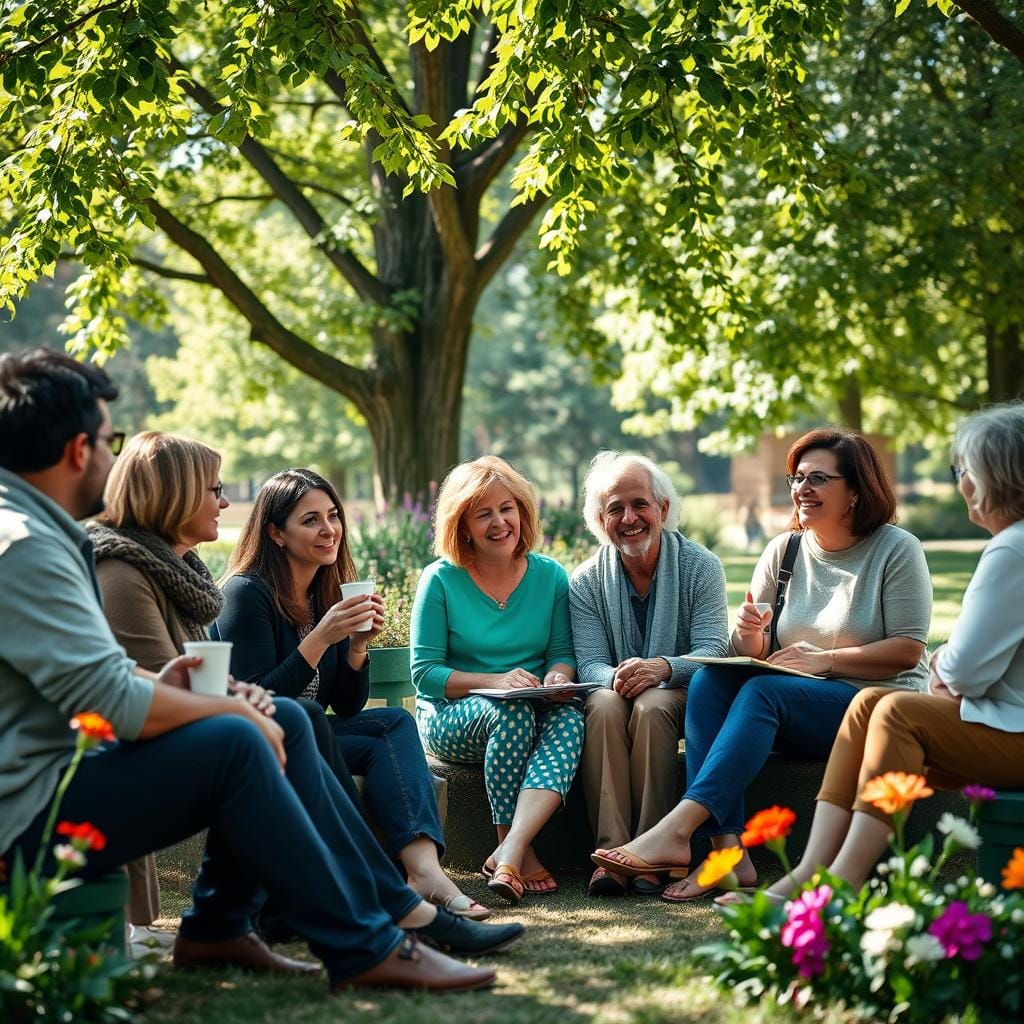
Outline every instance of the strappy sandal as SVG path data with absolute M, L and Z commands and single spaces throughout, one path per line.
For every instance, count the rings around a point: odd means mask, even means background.
M 598 849 L 591 856 L 592 861 L 597 865 L 617 874 L 633 877 L 638 875 L 666 873 L 673 878 L 685 878 L 689 871 L 690 864 L 672 863 L 653 864 L 634 854 L 630 853 L 620 846 L 609 850 Z
M 687 903 L 710 897 L 726 895 L 731 892 L 748 896 L 748 897 L 757 891 L 757 886 L 741 886 L 732 890 L 724 890 L 715 885 L 706 888 L 697 883 L 696 873 L 679 880 L 665 888 L 660 895 L 663 901 L 673 903 Z M 683 886 L 689 883 L 699 890 L 696 894 L 683 896 L 672 893 L 679 886 Z
M 558 891 L 558 886 L 553 877 L 547 869 L 542 868 L 526 876 L 521 876 L 525 892 L 532 896 L 539 896 L 543 897 L 552 895 Z M 525 883 L 536 882 L 544 882 L 549 880 L 554 883 L 551 887 L 540 889 L 529 888 Z
M 431 893 L 427 898 L 428 902 L 434 905 L 445 909 L 455 916 L 475 921 L 483 921 L 491 915 L 491 910 L 476 901 L 466 894 L 460 893 L 454 896 L 441 897 Z
M 525 888 L 522 877 L 516 867 L 507 863 L 502 863 L 497 865 L 487 886 L 490 890 L 504 899 L 514 906 L 518 905 L 523 899 Z
M 593 873 L 588 884 L 588 891 L 591 896 L 613 897 L 627 895 L 627 882 L 625 877 L 614 873 L 603 867 L 597 867 Z

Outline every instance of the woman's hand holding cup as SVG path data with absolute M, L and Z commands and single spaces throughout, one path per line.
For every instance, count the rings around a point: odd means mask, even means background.
M 740 638 L 760 638 L 771 620 L 773 613 L 770 603 L 764 602 L 754 602 L 752 593 L 748 589 L 745 602 L 741 605 L 737 615 L 736 626 L 736 632 Z
M 349 636 L 364 642 L 380 632 L 384 624 L 383 601 L 379 594 L 364 594 L 345 598 L 331 606 L 313 630 L 326 644 L 335 644 Z M 364 628 L 368 620 L 373 623 L 369 630 Z

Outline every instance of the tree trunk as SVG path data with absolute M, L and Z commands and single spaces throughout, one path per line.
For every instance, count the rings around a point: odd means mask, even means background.
M 862 432 L 862 396 L 859 383 L 852 379 L 848 382 L 845 390 L 838 401 L 840 420 L 843 425 L 858 432 Z
M 1024 398 L 1024 342 L 1021 323 L 1013 323 L 1001 327 L 985 324 L 988 400 L 994 403 Z

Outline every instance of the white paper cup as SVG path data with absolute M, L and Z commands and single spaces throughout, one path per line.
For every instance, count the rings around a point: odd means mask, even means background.
M 766 613 L 772 611 L 772 604 L 769 602 L 756 602 L 754 606 L 761 617 Z
M 191 690 L 196 693 L 215 696 L 228 696 L 228 680 L 232 642 L 216 641 L 185 641 L 184 646 L 185 654 L 204 658 L 200 666 L 188 670 Z
M 364 580 L 345 583 L 340 585 L 342 600 L 358 596 L 368 596 L 375 593 L 375 580 Z M 373 626 L 373 616 L 372 614 L 357 627 L 356 631 L 370 631 Z

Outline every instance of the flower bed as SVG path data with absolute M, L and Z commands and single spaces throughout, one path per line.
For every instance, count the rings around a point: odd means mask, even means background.
M 1017 848 L 1001 873 L 1001 887 L 978 877 L 972 868 L 944 883 L 943 869 L 955 852 L 976 849 L 982 842 L 974 823 L 983 804 L 996 798 L 994 791 L 973 785 L 963 790 L 971 805 L 970 820 L 944 813 L 937 826 L 943 841 L 937 851 L 933 836 L 907 849 L 903 840 L 903 826 L 910 804 L 933 794 L 922 777 L 889 772 L 867 784 L 861 796 L 895 819 L 891 856 L 859 891 L 823 870 L 782 906 L 761 891 L 749 902 L 724 908 L 728 938 L 699 948 L 697 954 L 717 970 L 716 981 L 749 1002 L 767 997 L 802 1008 L 837 1003 L 868 1019 L 926 1024 L 971 1007 L 980 1019 L 1020 1019 L 1024 963 L 1024 848 Z M 747 845 L 763 842 L 778 851 L 788 872 L 784 841 L 793 819 L 782 807 L 752 818 L 742 841 Z M 726 861 L 719 866 L 724 882 L 711 870 L 699 882 L 728 887 L 731 869 Z

